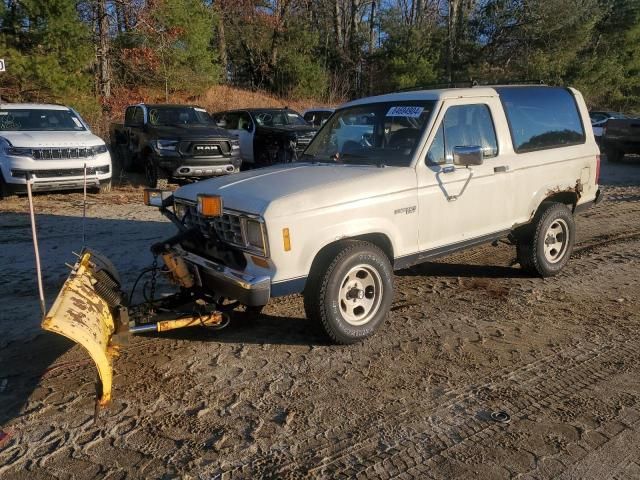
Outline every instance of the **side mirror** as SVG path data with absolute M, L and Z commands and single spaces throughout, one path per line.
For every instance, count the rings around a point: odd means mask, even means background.
M 456 146 L 453 150 L 453 161 L 454 165 L 464 166 L 466 167 L 470 166 L 483 165 L 483 148 L 480 146 Z

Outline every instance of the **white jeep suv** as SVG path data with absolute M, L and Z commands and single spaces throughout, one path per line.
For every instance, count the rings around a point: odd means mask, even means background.
M 506 237 L 516 248 L 520 265 L 529 272 L 546 277 L 558 273 L 570 259 L 575 237 L 574 213 L 598 201 L 599 155 L 582 95 L 574 89 L 540 86 L 507 86 L 406 92 L 356 100 L 340 107 L 316 135 L 299 162 L 186 185 L 174 192 L 155 192 L 163 211 L 182 231 L 162 245 L 184 260 L 192 271 L 198 287 L 217 299 L 233 299 L 258 311 L 271 297 L 303 292 L 306 315 L 321 322 L 329 336 L 338 343 L 352 343 L 373 334 L 387 317 L 393 297 L 393 271 L 479 244 Z
M 51 190 L 82 189 L 84 184 L 85 166 L 88 187 L 103 192 L 110 191 L 112 171 L 110 155 L 104 141 L 92 133 L 79 114 L 72 109 L 64 106 L 43 104 L 0 104 L 0 196 L 4 197 L 26 191 L 27 178 L 32 178 L 34 191 Z

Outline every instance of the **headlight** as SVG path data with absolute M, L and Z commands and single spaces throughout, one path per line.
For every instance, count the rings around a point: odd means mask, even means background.
M 263 224 L 258 221 L 250 219 L 246 219 L 246 240 L 247 246 L 252 247 L 258 249 L 262 252 L 266 251 L 265 250 L 265 244 L 263 228 Z
M 102 144 L 104 145 L 101 145 L 93 147 L 93 149 L 94 155 L 107 153 L 108 150 L 106 144 Z
M 19 147 L 7 146 L 6 151 L 7 155 L 16 156 L 29 156 L 29 157 L 33 156 L 33 152 L 31 148 L 27 148 Z
M 239 150 L 240 148 L 240 144 L 239 140 L 231 140 L 230 143 L 232 151 Z
M 172 151 L 176 151 L 177 147 L 178 141 L 174 140 L 164 140 L 160 139 L 155 141 L 155 148 L 158 150 Z

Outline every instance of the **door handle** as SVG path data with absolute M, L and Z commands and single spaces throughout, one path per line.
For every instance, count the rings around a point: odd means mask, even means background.
M 509 168 L 509 166 L 505 165 L 501 166 L 494 167 L 494 173 L 504 173 L 508 172 Z

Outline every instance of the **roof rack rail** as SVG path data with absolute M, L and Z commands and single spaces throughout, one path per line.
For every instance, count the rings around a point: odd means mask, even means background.
M 521 80 L 487 81 L 469 80 L 471 81 L 455 82 L 447 82 L 432 84 L 421 84 L 396 90 L 393 91 L 398 92 L 436 89 L 451 88 L 466 88 L 479 87 L 503 85 L 503 86 L 510 85 L 528 85 L 535 86 L 540 85 L 545 86 L 548 84 L 542 80 Z

